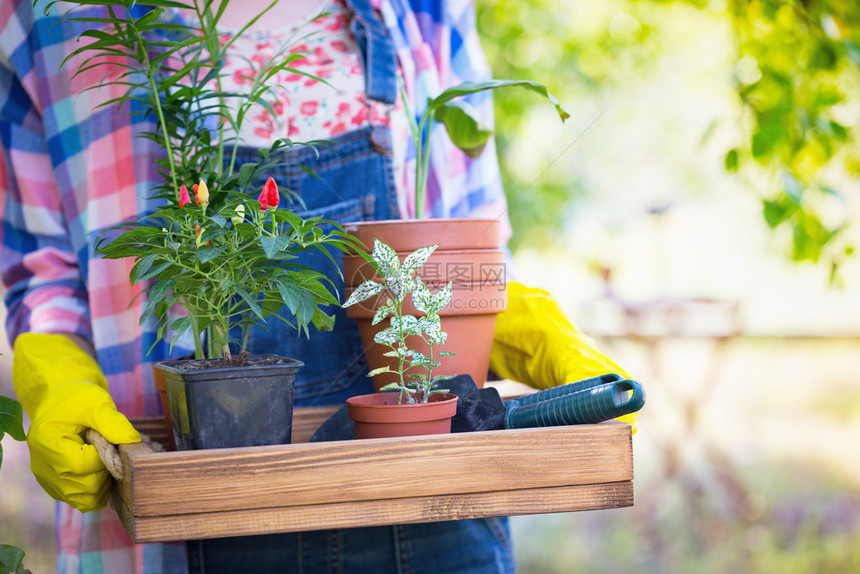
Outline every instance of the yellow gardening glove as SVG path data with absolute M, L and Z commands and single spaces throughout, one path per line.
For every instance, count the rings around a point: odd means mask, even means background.
M 93 428 L 114 444 L 140 442 L 140 436 L 125 416 L 118 412 L 108 392 L 108 385 L 95 360 L 66 336 L 52 334 L 21 334 L 15 342 L 13 360 L 13 381 L 16 394 L 31 420 L 27 438 L 31 461 L 31 469 L 37 480 L 49 495 L 83 512 L 98 510 L 105 506 L 110 493 L 111 478 L 93 446 L 86 444 L 82 436 L 87 429 Z
M 501 377 L 523 383 L 538 389 L 549 388 L 609 373 L 615 373 L 629 379 L 626 372 L 594 346 L 593 342 L 577 330 L 566 317 L 553 297 L 547 291 L 527 287 L 515 281 L 507 284 L 508 301 L 506 310 L 498 315 L 493 342 L 490 365 L 491 370 Z M 633 424 L 637 412 L 618 419 Z

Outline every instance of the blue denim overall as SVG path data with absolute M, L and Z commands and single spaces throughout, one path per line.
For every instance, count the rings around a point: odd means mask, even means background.
M 513 574 L 515 568 L 507 518 L 484 519 L 268 535 L 188 542 L 188 554 L 190 574 L 209 574 L 247 572 L 261 573 L 426 574 Z M 389 129 L 375 126 L 338 135 L 329 149 L 290 151 L 284 166 L 266 174 L 301 196 L 304 206 L 284 204 L 278 208 L 294 208 L 303 217 L 315 215 L 339 222 L 398 218 Z M 330 332 L 311 332 L 310 339 L 299 336 L 280 321 L 269 322 L 268 330 L 254 329 L 249 338 L 249 350 L 254 353 L 276 353 L 301 360 L 306 364 L 296 375 L 295 404 L 299 406 L 343 404 L 347 397 L 373 391 L 357 328 L 341 309 L 337 309 L 335 328 Z M 351 27 L 364 56 L 367 98 L 392 104 L 397 96 L 394 52 L 384 28 L 367 0 L 348 0 L 354 15 Z M 342 293 L 343 285 L 331 262 L 322 253 L 311 253 L 300 262 L 329 275 Z M 257 153 L 249 148 L 240 152 L 241 162 L 256 161 Z M 311 176 L 296 163 L 311 169 L 317 177 Z M 254 188 L 259 189 L 264 181 L 258 181 Z

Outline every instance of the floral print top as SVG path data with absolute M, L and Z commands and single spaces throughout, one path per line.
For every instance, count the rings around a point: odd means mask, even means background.
M 365 81 L 359 46 L 349 30 L 350 16 L 343 0 L 328 0 L 306 20 L 268 28 L 249 30 L 235 41 L 225 65 L 226 91 L 248 91 L 263 63 L 282 54 L 300 53 L 305 56 L 289 64 L 295 71 L 282 71 L 275 77 L 281 89 L 271 93 L 268 98 L 273 114 L 263 106 L 255 106 L 242 125 L 239 135 L 244 144 L 253 147 L 268 148 L 276 138 L 288 138 L 299 143 L 329 139 L 342 133 L 371 125 L 388 126 L 392 131 L 392 144 L 395 185 L 399 196 L 404 194 L 406 183 L 402 173 L 407 146 L 407 138 L 411 137 L 403 104 L 398 96 L 395 106 L 365 98 Z M 229 39 L 238 31 L 222 27 L 222 41 Z

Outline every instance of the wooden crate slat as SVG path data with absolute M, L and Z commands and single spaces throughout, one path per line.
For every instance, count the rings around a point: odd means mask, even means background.
M 363 441 L 352 441 L 166 453 L 147 453 L 139 448 L 120 447 L 134 478 L 119 490 L 135 517 L 198 513 L 377 500 L 381 493 L 412 493 L 430 496 L 501 491 L 624 481 L 633 479 L 630 426 L 612 421 L 595 425 L 471 433 Z
M 123 499 L 115 495 L 113 504 L 136 543 L 141 543 L 326 529 L 426 522 L 482 517 L 579 511 L 627 507 L 633 504 L 633 481 L 605 483 L 493 492 L 415 497 L 340 503 L 148 517 L 134 517 Z

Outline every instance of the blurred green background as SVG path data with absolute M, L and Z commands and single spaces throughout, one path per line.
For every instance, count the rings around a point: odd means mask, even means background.
M 479 30 L 496 78 L 532 79 L 546 84 L 572 115 L 564 125 L 532 93 L 514 90 L 496 95 L 498 146 L 508 196 L 517 278 L 553 292 L 574 321 L 646 386 L 649 397 L 634 438 L 635 506 L 629 509 L 514 518 L 514 537 L 522 573 L 860 572 L 860 319 L 860 264 L 853 248 L 858 242 L 860 87 L 860 2 L 846 1 L 477 0 Z M 29 474 L 26 447 L 5 439 L 0 494 L 0 542 L 22 545 L 33 573 L 53 573 L 52 505 Z M 12 394 L 7 349 L 1 349 L 0 393 Z
M 497 78 L 525 78 L 547 83 L 572 115 L 563 127 L 526 92 L 497 93 L 498 141 L 514 234 L 512 243 L 520 278 L 554 292 L 574 320 L 647 387 L 649 398 L 634 438 L 635 505 L 632 509 L 513 519 L 521 573 L 620 572 L 687 573 L 839 573 L 860 571 L 860 337 L 860 270 L 856 262 L 860 107 L 860 3 L 831 1 L 626 1 L 480 0 L 478 4 L 485 49 Z

